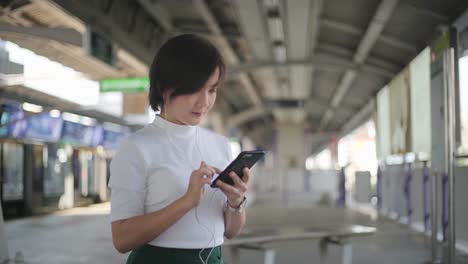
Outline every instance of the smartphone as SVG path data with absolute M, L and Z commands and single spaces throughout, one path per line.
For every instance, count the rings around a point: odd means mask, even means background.
M 233 171 L 241 178 L 243 177 L 243 169 L 246 167 L 250 169 L 257 161 L 265 155 L 265 152 L 261 150 L 257 150 L 255 151 L 245 151 L 241 152 L 233 162 L 227 166 L 211 184 L 211 188 L 219 188 L 216 182 L 219 180 L 231 185 L 235 185 L 232 179 L 228 174 Z

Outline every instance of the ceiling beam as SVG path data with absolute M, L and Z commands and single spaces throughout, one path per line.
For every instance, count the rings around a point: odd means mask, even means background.
M 307 57 L 311 57 L 315 55 L 316 51 L 316 47 L 318 46 L 318 42 L 320 31 L 321 15 L 323 11 L 323 0 L 314 0 L 312 3 L 312 8 L 310 20 L 309 47 L 310 47 L 307 54 Z M 305 87 L 311 87 L 310 94 L 314 88 L 314 80 L 313 78 L 315 69 L 313 65 L 311 65 L 309 74 L 310 74 L 309 84 Z
M 310 22 L 309 21 L 310 26 L 309 41 L 309 56 L 313 55 L 315 53 L 316 47 L 318 43 L 318 37 L 320 32 L 321 14 L 323 10 L 323 0 L 314 0 L 312 4 L 312 8 Z
M 195 8 L 201 16 L 208 27 L 210 31 L 214 36 L 214 39 L 223 52 L 224 58 L 230 65 L 237 65 L 240 61 L 237 55 L 223 35 L 223 33 L 215 18 L 209 9 L 205 1 L 201 0 L 192 0 L 193 4 Z M 254 105 L 261 103 L 260 97 L 255 89 L 253 84 L 250 79 L 246 74 L 243 73 L 238 76 L 239 80 L 245 90 L 248 100 Z
M 273 40 L 281 37 L 281 32 L 280 28 L 276 28 L 277 30 L 272 31 L 271 24 L 268 15 L 271 7 L 265 1 L 239 0 L 230 2 L 235 15 L 236 23 L 240 31 L 242 37 L 245 41 L 248 50 L 247 55 L 250 60 L 272 61 L 274 57 Z M 269 69 L 265 69 L 260 71 L 252 72 L 251 76 L 261 89 L 262 96 L 267 97 L 279 97 L 281 92 L 279 86 L 282 74 L 280 70 Z
M 353 57 L 353 62 L 359 65 L 363 64 L 366 59 L 367 59 L 370 52 L 379 38 L 389 19 L 398 4 L 398 0 L 383 0 L 380 4 L 371 21 Z M 351 87 L 357 76 L 357 71 L 352 69 L 348 69 L 343 76 L 335 93 L 332 97 L 331 103 L 321 120 L 319 129 L 321 130 L 325 129 L 328 124 L 333 117 L 336 110 Z
M 309 58 L 314 55 L 318 43 L 318 39 L 320 28 L 320 17 L 323 7 L 323 0 L 303 0 L 301 1 L 283 1 L 284 5 L 285 13 L 284 19 L 285 23 L 285 33 L 288 53 L 287 60 L 300 60 L 304 58 Z M 290 64 L 289 71 L 290 97 L 297 98 L 306 98 L 310 97 L 312 80 L 314 68 L 314 64 L 304 64 L 300 65 Z
M 63 43 L 73 45 L 78 47 L 82 47 L 83 43 L 83 38 L 82 33 L 74 29 L 68 28 L 53 28 L 37 26 L 26 27 L 0 23 L 0 35 L 2 32 L 19 34 L 33 36 L 49 40 L 54 40 Z
M 237 128 L 241 126 L 244 123 L 249 121 L 260 117 L 270 112 L 265 107 L 261 106 L 254 106 L 250 108 L 239 113 L 232 115 L 227 119 L 226 124 L 229 128 Z
M 142 0 L 138 0 L 138 2 L 143 8 L 169 35 L 176 33 L 176 31 L 173 25 L 172 24 L 171 19 L 169 13 L 166 9 L 162 4 L 161 1 Z
M 4 33 L 1 37 L 5 40 L 16 43 L 23 48 L 28 49 L 40 55 L 61 63 L 80 72 L 82 72 L 92 79 L 99 79 L 107 77 L 121 77 L 125 74 L 116 68 L 103 62 L 95 57 L 84 54 L 83 49 L 70 45 L 64 45 L 58 42 L 27 35 L 13 34 Z
M 145 46 L 142 41 L 135 41 L 135 39 L 130 37 L 127 31 L 123 28 L 117 25 L 110 15 L 112 14 L 106 14 L 97 8 L 87 8 L 83 6 L 85 1 L 56 0 L 55 2 L 63 8 L 91 26 L 95 30 L 120 44 L 121 47 L 132 53 L 143 62 L 149 65 L 153 56 L 153 51 Z
M 326 27 L 330 28 L 350 34 L 360 36 L 362 36 L 365 32 L 359 28 L 349 24 L 342 22 L 326 18 L 322 18 L 320 23 Z M 380 35 L 380 37 L 378 40 L 385 44 L 410 52 L 415 53 L 418 51 L 418 48 L 409 43 L 403 41 L 393 37 L 385 35 Z
M 420 14 L 420 15 L 432 18 L 433 19 L 437 20 L 440 22 L 444 22 L 448 24 L 449 22 L 449 18 L 445 15 L 429 9 L 427 7 L 417 6 L 413 4 L 409 3 L 402 3 L 402 7 L 414 13 Z
M 339 71 L 348 69 L 357 71 L 362 70 L 362 71 L 388 78 L 392 78 L 400 68 L 400 66 L 374 59 L 379 61 L 380 66 L 369 63 L 364 64 L 360 64 L 344 57 L 325 53 L 317 53 L 311 59 L 291 60 L 286 61 L 283 63 L 279 63 L 275 61 L 255 61 L 237 65 L 229 66 L 227 72 L 230 77 L 240 74 L 250 72 L 267 67 L 282 67 L 295 65 L 304 66 L 310 65 L 319 69 Z M 381 66 L 385 64 L 385 68 Z
M 266 18 L 266 12 L 263 8 L 262 1 L 242 0 L 237 0 L 235 1 L 230 1 L 235 12 L 241 34 L 246 40 L 254 58 L 264 60 L 268 60 L 272 58 L 272 47 L 269 38 L 269 33 L 266 20 L 262 18 Z
M 132 126 L 126 120 L 121 117 L 102 112 L 93 108 L 90 108 L 61 98 L 20 85 L 13 85 L 15 86 L 4 87 L 0 87 L 0 99 L 9 99 L 18 102 L 27 102 L 43 106 L 45 111 L 56 109 L 63 112 L 68 112 L 93 118 L 101 122 L 110 122 L 127 126 Z
M 271 108 L 266 107 L 262 106 L 254 106 L 250 108 L 245 110 L 244 110 L 229 117 L 226 122 L 226 126 L 229 128 L 237 128 L 241 126 L 245 123 L 252 120 L 256 119 L 271 113 Z M 309 112 L 315 107 L 327 107 L 326 103 L 318 99 L 310 98 L 305 99 L 304 107 L 304 111 Z M 346 111 L 355 111 L 355 109 L 350 108 L 340 109 Z

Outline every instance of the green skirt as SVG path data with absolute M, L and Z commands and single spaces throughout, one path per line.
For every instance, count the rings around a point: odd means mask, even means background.
M 222 257 L 221 246 L 214 247 L 209 259 L 207 260 L 209 254 L 212 248 L 204 249 L 200 255 L 203 259 L 203 263 L 199 258 L 199 254 L 202 249 L 190 249 L 170 248 L 166 248 L 149 245 L 148 244 L 132 251 L 127 260 L 126 264 L 168 264 L 166 263 L 175 264 L 203 264 L 204 262 L 207 264 L 224 264 Z

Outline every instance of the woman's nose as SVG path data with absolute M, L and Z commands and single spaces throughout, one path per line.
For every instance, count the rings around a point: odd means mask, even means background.
M 205 106 L 209 105 L 209 94 L 206 92 L 201 92 L 198 98 L 198 105 L 201 106 Z

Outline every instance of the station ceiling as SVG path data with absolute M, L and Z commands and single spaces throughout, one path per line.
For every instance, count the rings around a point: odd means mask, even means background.
M 55 59 L 84 72 L 96 79 L 107 77 L 145 75 L 149 64 L 160 45 L 171 36 L 184 33 L 195 33 L 207 37 L 219 48 L 228 65 L 228 77 L 219 95 L 215 111 L 220 112 L 226 122 L 225 126 L 239 128 L 258 143 L 266 145 L 270 140 L 274 126 L 278 123 L 302 124 L 312 132 L 318 132 L 325 137 L 330 133 L 342 133 L 353 128 L 370 117 L 373 110 L 369 103 L 378 91 L 383 87 L 435 38 L 438 29 L 447 27 L 468 8 L 467 0 L 277 0 L 110 0 L 88 1 L 67 0 L 45 1 L 11 1 L 3 10 L 2 20 L 10 25 L 71 28 L 83 34 L 87 25 L 110 39 L 121 48 L 118 67 L 106 66 L 92 58 L 80 55 L 81 50 L 70 44 L 49 40 L 54 45 L 45 45 L 54 52 Z M 15 34 L 0 33 L 1 39 L 6 37 L 26 47 L 44 53 L 43 41 L 35 44 Z M 22 2 L 17 7 L 11 8 L 14 2 Z

